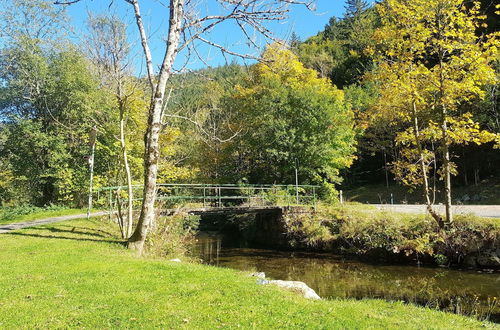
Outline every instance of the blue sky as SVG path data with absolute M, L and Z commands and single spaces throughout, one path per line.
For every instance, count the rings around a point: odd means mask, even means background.
M 312 12 L 308 10 L 303 6 L 293 6 L 289 19 L 278 24 L 274 23 L 268 26 L 276 36 L 282 39 L 287 39 L 292 31 L 299 35 L 302 41 L 322 30 L 332 16 L 342 17 L 344 10 L 344 0 L 316 0 L 316 11 Z M 94 14 L 112 11 L 128 23 L 129 27 L 130 42 L 134 44 L 138 42 L 137 33 L 131 6 L 122 1 L 114 1 L 114 5 L 110 8 L 109 1 L 97 0 L 85 0 L 69 7 L 68 11 L 76 28 L 78 38 L 84 38 L 85 32 L 85 22 L 89 12 Z M 160 0 L 142 0 L 141 3 L 143 15 L 147 30 L 151 37 L 150 42 L 155 64 L 159 64 L 163 57 L 165 46 L 164 39 L 168 17 L 168 10 Z M 248 47 L 242 43 L 244 39 L 235 25 L 231 24 L 225 24 L 220 26 L 208 35 L 210 39 L 229 48 L 241 52 L 248 52 Z M 200 44 L 199 51 L 202 57 L 206 59 L 209 65 L 214 66 L 222 64 L 231 58 L 225 59 L 220 52 Z M 139 75 L 144 72 L 139 46 L 134 48 L 137 54 L 136 71 Z M 195 69 L 207 66 L 202 61 L 192 58 L 187 63 L 187 68 Z M 205 9 L 213 14 L 214 5 L 213 0 L 207 0 Z M 176 63 L 176 67 L 183 67 L 186 57 L 182 53 Z M 256 55 L 263 49 L 253 49 L 252 53 Z M 265 42 L 261 40 L 257 43 L 262 46 Z

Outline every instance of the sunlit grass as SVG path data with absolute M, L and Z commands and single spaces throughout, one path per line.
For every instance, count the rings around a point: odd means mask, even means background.
M 0 328 L 191 328 L 362 328 L 464 328 L 495 327 L 490 323 L 483 323 L 472 319 L 409 305 L 374 300 L 356 301 L 352 300 L 310 301 L 302 298 L 295 294 L 273 287 L 257 285 L 254 279 L 232 270 L 201 265 L 140 258 L 124 248 L 120 241 L 114 224 L 95 219 L 90 221 L 77 220 L 18 231 L 0 235 Z

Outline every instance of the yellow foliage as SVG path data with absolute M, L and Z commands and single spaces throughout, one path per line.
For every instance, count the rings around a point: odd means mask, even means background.
M 316 70 L 306 68 L 299 60 L 295 54 L 279 44 L 273 44 L 268 47 L 264 53 L 262 58 L 262 62 L 256 65 L 252 69 L 255 77 L 262 81 L 267 80 L 279 79 L 288 86 L 299 89 L 306 85 L 311 86 L 316 88 L 317 92 L 335 96 L 339 101 L 343 101 L 344 95 L 342 91 L 332 86 L 331 82 L 326 78 L 319 78 Z M 241 88 L 238 90 L 245 95 L 254 91 Z
M 366 77 L 379 86 L 380 97 L 371 110 L 372 120 L 387 120 L 397 122 L 406 127 L 412 127 L 398 134 L 396 141 L 402 148 L 401 159 L 393 163 L 393 172 L 405 183 L 411 185 L 421 184 L 424 173 L 420 165 L 436 166 L 436 153 L 434 146 L 442 151 L 455 144 L 480 144 L 493 141 L 500 141 L 498 135 L 482 130 L 469 113 L 460 117 L 457 113 L 460 105 L 470 102 L 475 98 L 484 98 L 484 85 L 497 83 L 498 79 L 492 64 L 498 59 L 499 35 L 478 36 L 476 32 L 480 27 L 484 27 L 486 17 L 480 14 L 480 2 L 474 1 L 471 7 L 469 1 L 459 0 L 385 0 L 377 5 L 383 26 L 375 32 L 377 69 Z M 449 169 L 451 173 L 457 172 L 453 163 Z M 433 145 L 433 150 L 425 150 L 426 146 Z M 444 169 L 437 170 L 441 175 Z M 415 132 L 415 124 L 419 131 Z

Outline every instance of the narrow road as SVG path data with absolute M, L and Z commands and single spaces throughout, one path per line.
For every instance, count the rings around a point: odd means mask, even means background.
M 500 218 L 500 205 L 453 205 L 452 210 L 453 214 L 471 214 L 482 217 L 495 218 Z M 392 205 L 388 204 L 374 204 L 374 206 L 381 210 L 387 210 L 396 212 L 407 213 L 416 213 L 420 214 L 426 212 L 426 205 L 396 204 Z M 445 205 L 435 205 L 435 209 L 440 213 L 445 213 Z
M 14 230 L 30 227 L 59 222 L 76 219 L 86 218 L 87 214 L 86 213 L 82 214 L 72 215 L 53 217 L 42 219 L 23 222 L 7 224 L 5 225 L 0 225 L 0 234 L 8 232 Z M 91 213 L 91 217 L 107 215 L 109 213 L 104 211 L 100 212 Z

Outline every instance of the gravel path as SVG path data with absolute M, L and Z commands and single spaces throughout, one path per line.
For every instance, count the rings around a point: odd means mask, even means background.
M 500 218 L 500 205 L 453 205 L 452 210 L 453 214 L 473 214 L 481 217 L 496 218 Z M 406 213 L 425 213 L 426 209 L 425 205 L 414 205 L 396 204 L 392 205 L 386 204 L 374 204 L 378 209 Z M 435 209 L 440 213 L 444 213 L 445 209 L 444 205 L 435 205 Z
M 13 223 L 4 225 L 0 225 L 0 234 L 8 232 L 14 230 L 30 227 L 59 222 L 76 219 L 86 218 L 86 213 L 82 214 L 72 215 L 53 217 L 17 223 Z M 96 212 L 91 214 L 92 217 L 106 215 L 109 213 L 107 212 Z

